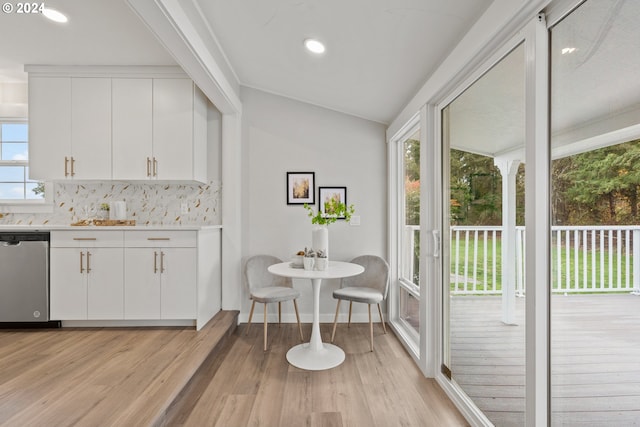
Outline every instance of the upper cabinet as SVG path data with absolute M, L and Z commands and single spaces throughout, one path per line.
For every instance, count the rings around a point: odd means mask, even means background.
M 30 178 L 41 180 L 181 180 L 207 182 L 207 104 L 204 96 L 191 80 L 183 76 L 147 76 L 141 75 L 119 76 L 49 75 L 29 70 Z
M 113 118 L 112 128 L 113 132 L 113 176 L 125 180 L 133 180 L 150 179 L 152 170 L 149 159 L 152 155 L 153 127 L 152 111 L 153 99 L 153 84 L 152 79 L 143 79 L 113 79 L 112 86 Z

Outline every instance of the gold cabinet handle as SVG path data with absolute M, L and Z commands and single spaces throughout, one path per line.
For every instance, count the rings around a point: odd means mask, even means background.
M 66 155 L 64 158 L 64 176 L 67 177 L 69 175 L 68 170 L 68 158 Z
M 75 176 L 74 166 L 75 162 L 75 160 L 72 155 L 70 158 L 71 173 L 70 174 L 72 177 Z
M 157 167 L 158 163 L 155 157 L 153 157 L 153 176 L 156 177 L 157 177 Z
M 84 265 L 83 260 L 84 256 L 84 252 L 81 251 L 80 254 L 80 272 L 81 274 L 84 273 Z
M 150 237 L 146 239 L 149 241 L 168 241 L 171 239 L 167 237 Z
M 165 269 L 164 268 L 164 258 L 165 254 L 162 250 L 160 253 L 161 254 L 160 271 L 162 273 L 164 273 Z
M 146 164 L 147 170 L 147 177 L 150 177 L 151 175 L 151 170 L 150 172 L 151 166 L 151 161 L 149 157 L 147 157 L 146 160 L 147 160 Z
M 87 273 L 90 273 L 91 271 L 90 264 L 90 260 L 91 254 L 88 250 L 87 252 L 87 259 L 86 264 L 87 268 L 86 269 Z
M 157 273 L 158 270 L 157 265 L 157 255 L 158 255 L 156 251 L 154 251 L 154 273 Z
M 73 240 L 76 241 L 94 241 L 98 239 L 94 237 L 93 237 L 74 237 Z

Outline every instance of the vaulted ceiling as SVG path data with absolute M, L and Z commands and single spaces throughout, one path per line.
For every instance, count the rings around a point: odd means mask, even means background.
M 444 59 L 493 0 L 233 0 L 192 0 L 188 7 L 197 12 L 212 41 L 228 61 L 223 65 L 238 85 L 244 85 L 379 122 L 389 123 Z M 0 14 L 0 80 L 25 80 L 22 64 L 85 65 L 172 65 L 176 62 L 123 0 L 48 0 L 46 5 L 66 13 L 70 21 L 65 24 L 57 24 L 37 15 Z M 316 57 L 303 49 L 303 39 L 314 36 L 326 44 L 327 52 Z

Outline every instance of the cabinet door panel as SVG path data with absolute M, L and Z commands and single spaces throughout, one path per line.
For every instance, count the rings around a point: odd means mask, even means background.
M 113 140 L 113 179 L 130 179 L 134 180 L 151 178 L 147 175 L 147 158 L 152 159 L 152 79 L 131 79 L 113 78 L 112 86 L 113 120 L 112 124 Z
M 160 319 L 160 290 L 159 251 L 157 250 L 142 248 L 125 248 L 124 298 L 124 302 L 125 319 Z M 154 260 L 156 268 L 154 270 Z
M 71 82 L 71 113 L 72 145 L 71 149 L 74 162 L 73 170 L 75 179 L 111 179 L 111 78 L 73 78 Z
M 52 248 L 50 251 L 50 318 L 53 320 L 83 320 L 87 319 L 87 298 L 86 275 L 81 269 L 81 253 L 84 250 L 77 248 Z
M 124 293 L 123 278 L 124 272 L 123 249 L 113 248 L 90 248 L 86 250 L 88 257 L 86 266 L 90 269 L 87 273 L 88 283 L 88 319 L 124 319 Z
M 153 150 L 154 156 L 157 161 L 157 179 L 166 180 L 193 180 L 193 83 L 188 79 L 154 79 L 153 84 Z
M 65 165 L 64 158 L 71 155 L 71 79 L 59 77 L 30 77 L 29 82 L 29 179 L 49 180 L 65 179 Z
M 196 288 L 197 275 L 196 248 L 162 248 L 161 250 L 164 255 L 161 264 L 163 268 L 161 283 L 161 319 L 196 319 L 196 301 L 197 297 Z

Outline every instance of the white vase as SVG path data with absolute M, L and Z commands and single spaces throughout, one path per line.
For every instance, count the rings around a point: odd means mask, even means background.
M 312 231 L 312 248 L 316 253 L 321 250 L 325 252 L 327 259 L 329 256 L 329 251 L 328 247 L 329 243 L 328 232 L 328 226 L 316 226 Z

